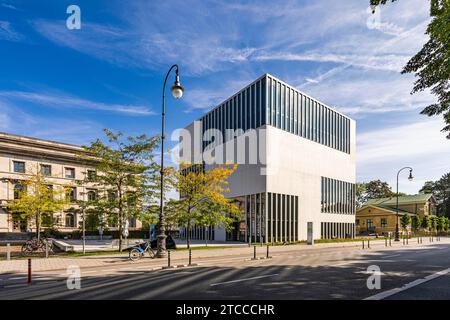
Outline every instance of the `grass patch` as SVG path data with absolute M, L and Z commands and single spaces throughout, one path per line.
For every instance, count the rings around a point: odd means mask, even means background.
M 223 245 L 225 246 L 197 246 L 191 247 L 191 249 L 192 251 L 197 250 L 208 250 L 217 249 L 221 249 L 238 248 L 235 246 L 229 246 Z M 184 248 L 179 248 L 170 250 L 171 252 L 174 251 L 174 252 L 181 251 L 186 251 L 189 249 L 186 247 L 182 247 Z
M 380 237 L 378 238 L 353 238 L 345 239 L 341 238 L 335 239 L 320 239 L 314 240 L 314 243 L 339 243 L 352 242 L 356 242 L 369 241 L 367 240 L 374 241 L 378 241 L 385 240 L 385 238 Z

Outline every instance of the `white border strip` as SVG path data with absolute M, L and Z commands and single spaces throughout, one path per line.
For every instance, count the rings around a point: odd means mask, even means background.
M 450 273 L 450 268 L 443 270 L 427 276 L 426 277 L 422 279 L 418 279 L 412 282 L 408 283 L 403 286 L 399 288 L 396 288 L 376 294 L 377 295 L 370 296 L 362 300 L 381 300 L 398 293 L 409 289 L 437 278 L 447 274 L 448 273 Z

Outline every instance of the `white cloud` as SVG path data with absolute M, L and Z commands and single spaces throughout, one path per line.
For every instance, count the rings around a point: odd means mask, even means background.
M 186 90 L 184 100 L 192 107 L 188 111 L 195 109 L 202 109 L 207 110 L 211 109 L 250 83 L 255 80 L 255 76 L 240 73 L 238 79 L 230 79 L 222 77 L 213 80 L 215 83 L 211 86 L 205 87 L 198 87 Z
M 357 138 L 357 172 L 359 181 L 367 181 L 375 179 L 381 179 L 389 182 L 391 186 L 395 186 L 397 170 L 405 166 L 410 166 L 414 168 L 414 174 L 416 178 L 412 183 L 405 183 L 402 185 L 403 191 L 414 193 L 418 191 L 422 186 L 424 181 L 437 179 L 445 173 L 450 171 L 450 142 L 445 138 L 445 134 L 439 131 L 443 125 L 442 120 L 433 118 L 424 118 L 423 121 L 373 130 L 359 134 Z
M 349 64 L 363 68 L 378 70 L 396 71 L 400 71 L 406 62 L 409 60 L 410 56 L 402 55 L 381 55 L 377 56 L 353 54 L 351 55 L 345 55 L 326 53 L 323 50 L 323 53 L 303 53 L 299 54 L 287 53 L 263 53 L 256 55 L 253 59 L 257 61 L 277 60 L 288 61 L 300 61 L 323 62 L 328 62 Z
M 81 30 L 74 32 L 67 29 L 62 21 L 36 20 L 33 24 L 36 30 L 53 42 L 123 67 L 129 67 L 153 69 L 181 60 L 184 68 L 189 74 L 197 74 L 220 70 L 222 63 L 236 63 L 244 61 L 250 56 L 255 49 L 246 47 L 238 48 L 223 46 L 219 40 L 199 34 L 195 37 L 183 28 L 177 36 L 172 38 L 157 31 L 144 31 L 140 29 L 145 27 L 136 26 L 127 30 L 116 27 L 94 23 L 83 23 Z
M 320 81 L 312 82 L 310 81 L 299 86 L 302 90 L 344 113 L 353 116 L 357 116 L 367 114 L 380 114 L 395 111 L 399 112 L 416 110 L 419 111 L 436 99 L 427 92 L 411 95 L 413 76 L 390 72 L 373 72 L 366 70 L 364 71 L 349 65 L 344 72 L 339 70 L 331 76 L 319 78 Z
M 23 35 L 16 31 L 15 31 L 10 22 L 0 20 L 0 40 L 4 40 L 11 41 L 15 42 L 20 41 L 24 38 Z
M 22 110 L 20 106 L 10 103 L 4 101 L 0 101 L 0 130 L 10 133 L 51 140 L 56 140 L 62 142 L 83 145 L 87 144 L 96 137 L 103 136 L 102 131 L 103 125 L 93 120 L 75 119 L 68 117 L 55 117 L 50 114 L 42 115 L 31 114 Z
M 102 111 L 108 111 L 117 113 L 121 113 L 129 115 L 136 115 L 143 116 L 154 115 L 155 113 L 145 106 L 128 105 L 120 104 L 109 104 L 80 98 L 60 93 L 42 93 L 19 91 L 0 91 L 0 98 L 5 98 L 9 99 L 25 101 L 47 106 L 51 106 L 61 108 L 80 108 L 97 110 Z
M 13 5 L 6 3 L 1 3 L 0 5 L 5 8 L 7 8 L 13 10 L 18 10 L 17 7 L 16 7 Z

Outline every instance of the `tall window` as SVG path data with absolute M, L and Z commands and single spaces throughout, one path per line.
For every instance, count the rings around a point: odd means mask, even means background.
M 116 192 L 114 191 L 108 191 L 108 201 L 110 202 L 114 202 L 117 196 L 116 197 Z
M 65 170 L 65 178 L 74 179 L 75 177 L 75 169 L 73 168 L 66 167 Z
M 94 182 L 96 179 L 96 171 L 94 170 L 87 170 L 87 178 L 89 182 Z
M 67 213 L 65 217 L 65 226 L 71 228 L 75 227 L 75 221 L 74 214 L 71 213 Z
M 251 103 L 250 101 L 251 109 L 252 118 L 251 121 L 251 128 L 253 128 L 253 130 L 256 126 L 256 114 L 257 116 L 256 108 L 257 108 L 255 96 L 255 89 L 256 91 L 255 85 L 252 85 L 251 88 Z
M 355 214 L 354 201 L 355 194 L 354 190 L 355 188 L 354 184 L 347 182 L 329 178 L 325 177 L 321 177 L 321 191 L 322 193 L 321 198 L 322 206 L 321 204 L 322 211 L 327 213 L 350 214 Z
M 26 189 L 24 185 L 20 184 L 15 184 L 14 187 L 14 199 L 20 199 L 22 195 L 23 191 L 25 191 L 25 189 Z
M 19 161 L 13 161 L 13 171 L 19 173 L 25 173 L 25 162 Z
M 281 110 L 280 123 L 281 123 L 280 127 L 283 131 L 285 128 L 285 103 L 286 87 L 283 85 L 281 85 L 281 102 L 280 106 Z
M 53 185 L 46 185 L 48 189 L 49 193 L 49 197 L 53 198 L 54 194 L 53 196 L 53 189 L 54 191 Z
M 276 82 L 272 80 L 272 122 L 271 124 L 276 127 L 277 125 L 277 112 L 278 114 L 277 107 L 277 89 Z
M 88 190 L 87 194 L 88 198 L 88 201 L 93 201 L 97 200 L 97 191 L 95 190 Z
M 72 187 L 71 189 L 70 187 L 67 194 L 70 202 L 75 202 L 77 199 L 77 191 L 76 187 Z
M 40 169 L 41 167 L 41 174 L 45 176 L 51 176 L 52 172 L 51 169 L 51 165 L 41 164 Z

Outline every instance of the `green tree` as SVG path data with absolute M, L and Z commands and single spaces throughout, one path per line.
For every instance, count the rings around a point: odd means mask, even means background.
M 450 1 L 446 0 L 430 0 L 430 15 L 432 19 L 427 28 L 426 33 L 429 37 L 429 39 L 418 53 L 410 59 L 402 71 L 403 74 L 408 73 L 414 73 L 418 79 L 415 82 L 412 93 L 423 91 L 429 88 L 437 98 L 437 102 L 425 107 L 421 113 L 430 116 L 442 114 L 446 124 L 442 131 L 449 132 L 447 136 L 450 140 L 450 95 L 449 91 L 450 83 L 450 15 Z M 379 5 L 383 5 L 389 2 L 394 2 L 398 0 L 370 0 L 370 4 L 374 6 Z
M 430 231 L 435 231 L 437 230 L 438 222 L 438 217 L 434 216 L 431 216 L 430 221 L 431 221 L 430 224 Z
M 449 218 L 444 216 L 443 231 L 447 232 L 450 226 L 449 223 L 450 223 Z
M 422 228 L 427 231 L 430 231 L 431 225 L 432 225 L 430 216 L 426 215 L 422 220 Z
M 157 186 L 155 183 L 159 166 L 153 161 L 153 153 L 158 144 L 158 138 L 144 135 L 123 139 L 122 132 L 114 133 L 108 129 L 104 129 L 107 139 L 106 143 L 99 139 L 84 147 L 85 152 L 79 155 L 87 165 L 94 167 L 97 173 L 94 185 L 103 192 L 93 195 L 96 209 L 100 212 L 105 212 L 109 221 L 118 226 L 119 236 L 119 250 L 122 251 L 123 231 L 126 222 L 131 218 L 137 218 L 142 215 L 144 208 L 144 202 L 154 200 Z
M 233 229 L 233 223 L 235 222 L 238 215 L 238 210 L 235 210 L 236 212 L 232 214 L 229 214 L 229 207 L 213 202 L 209 201 L 205 201 L 204 205 L 200 207 L 198 220 L 197 224 L 204 227 L 207 231 L 209 227 L 220 226 L 230 233 Z M 207 247 L 207 238 L 205 235 L 205 243 Z M 238 208 L 238 204 L 235 201 L 236 209 Z
M 240 219 L 241 211 L 239 207 L 235 205 L 234 200 L 225 198 L 224 193 L 228 192 L 228 178 L 236 171 L 237 166 L 219 166 L 207 171 L 205 171 L 197 166 L 191 166 L 187 164 L 180 164 L 180 170 L 172 169 L 169 175 L 168 181 L 180 195 L 180 199 L 173 199 L 168 202 L 166 211 L 168 223 L 185 227 L 187 232 L 186 237 L 187 246 L 190 248 L 190 231 L 193 226 L 201 226 L 207 224 L 219 225 L 228 230 L 231 226 L 233 221 Z
M 101 227 L 106 230 L 107 226 L 106 221 L 102 220 L 102 213 L 97 210 L 95 209 L 97 208 L 87 208 L 85 212 L 85 220 L 86 218 L 85 225 L 86 231 L 92 231 L 90 232 L 96 231 Z
M 436 200 L 437 210 L 437 215 L 444 215 L 450 213 L 450 172 L 442 176 L 439 180 L 435 181 L 429 181 L 425 182 L 424 186 L 418 191 L 423 194 L 428 193 L 432 193 Z
M 356 183 L 356 204 L 357 208 L 361 208 L 367 201 L 368 199 L 366 191 L 366 184 L 364 183 Z
M 411 217 L 407 214 L 403 214 L 401 217 L 400 222 L 402 229 L 406 232 L 408 227 L 411 223 Z
M 416 215 L 412 217 L 411 225 L 415 233 L 417 233 L 419 230 L 422 224 L 422 220 L 420 216 L 418 215 Z
M 397 194 L 391 190 L 391 188 L 387 182 L 382 181 L 378 179 L 379 180 L 374 180 L 367 182 L 360 182 L 356 184 L 356 202 L 357 208 L 362 207 L 369 199 L 384 198 L 392 197 Z M 405 195 L 404 193 L 399 193 L 400 196 Z
M 152 205 L 148 207 L 147 207 L 139 219 L 141 221 L 142 225 L 142 229 L 146 230 L 150 230 L 150 225 L 156 225 L 158 222 L 159 205 Z
M 65 186 L 60 186 L 58 189 L 54 188 L 44 175 L 39 172 L 32 175 L 27 179 L 22 181 L 18 184 L 20 188 L 15 190 L 17 193 L 16 198 L 8 203 L 7 207 L 10 212 L 20 214 L 23 219 L 33 220 L 38 240 L 40 239 L 41 227 L 43 222 L 43 218 L 53 220 L 53 214 L 62 210 L 67 203 L 66 190 Z
M 437 230 L 439 231 L 443 231 L 445 229 L 446 221 L 446 217 L 442 216 L 438 217 L 437 218 Z
M 369 199 L 378 198 L 390 197 L 394 195 L 388 183 L 380 180 L 375 180 L 368 182 L 366 185 L 366 190 L 367 196 Z

